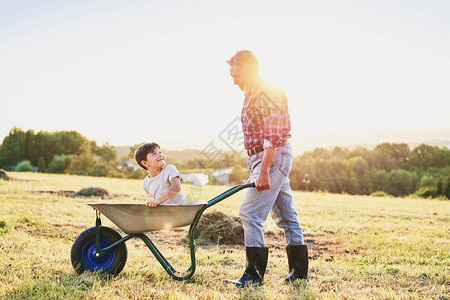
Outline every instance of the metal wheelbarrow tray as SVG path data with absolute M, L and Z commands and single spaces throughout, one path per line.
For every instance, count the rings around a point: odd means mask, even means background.
M 88 204 L 96 210 L 96 222 L 95 227 L 91 227 L 80 234 L 73 243 L 71 251 L 71 262 L 76 271 L 80 274 L 86 271 L 98 271 L 109 274 L 117 275 L 123 270 L 127 259 L 127 251 L 125 242 L 131 238 L 141 238 L 168 274 L 175 280 L 187 280 L 195 273 L 196 264 L 195 257 L 195 250 L 194 231 L 204 211 L 214 205 L 245 188 L 254 187 L 254 183 L 248 183 L 231 188 L 207 202 L 181 205 L 159 205 L 153 208 L 148 208 L 143 204 L 95 203 Z M 168 229 L 190 225 L 189 234 L 191 265 L 185 272 L 178 272 L 168 261 L 145 233 L 145 232 Z M 105 216 L 118 227 L 128 235 L 123 237 L 116 231 L 108 227 L 101 226 L 100 214 Z

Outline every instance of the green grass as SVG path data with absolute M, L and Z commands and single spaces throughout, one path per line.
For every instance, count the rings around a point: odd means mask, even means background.
M 269 217 L 266 223 L 267 243 L 271 250 L 264 286 L 238 289 L 221 281 L 228 278 L 237 278 L 243 273 L 245 254 L 242 246 L 202 245 L 197 246 L 197 270 L 192 279 L 182 282 L 173 281 L 141 241 L 133 240 L 127 242 L 128 260 L 124 270 L 115 278 L 95 273 L 75 274 L 70 262 L 70 249 L 77 235 L 87 228 L 94 226 L 95 212 L 87 205 L 92 199 L 72 198 L 54 193 L 42 193 L 42 191 L 76 191 L 89 186 L 103 187 L 116 197 L 108 202 L 145 202 L 145 197 L 140 180 L 129 180 L 62 175 L 22 173 L 10 173 L 15 181 L 0 181 L 0 299 L 26 298 L 45 299 L 122 299 L 126 298 L 171 299 L 379 299 L 450 299 L 450 201 L 373 197 L 294 192 L 295 204 L 310 250 L 310 283 L 298 282 L 289 286 L 281 282 L 288 272 L 282 233 Z M 177 269 L 187 269 L 189 261 L 189 252 L 182 240 L 186 233 L 186 228 L 168 232 L 162 231 L 149 234 L 164 254 Z M 236 216 L 243 191 L 210 208 Z M 202 189 L 200 201 L 206 201 L 226 189 L 220 186 L 207 186 Z M 103 225 L 116 228 L 108 219 L 103 218 Z M 191 186 L 183 185 L 185 195 Z

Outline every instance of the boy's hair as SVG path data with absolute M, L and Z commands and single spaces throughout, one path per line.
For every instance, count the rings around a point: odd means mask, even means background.
M 149 153 L 153 153 L 157 147 L 158 148 L 160 149 L 160 146 L 156 143 L 152 142 L 150 143 L 146 143 L 141 145 L 137 148 L 135 152 L 134 157 L 138 165 L 145 170 L 147 170 L 141 163 L 142 160 L 145 160 L 148 154 Z

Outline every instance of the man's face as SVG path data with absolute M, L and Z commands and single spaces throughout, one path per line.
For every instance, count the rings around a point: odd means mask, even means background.
M 235 85 L 238 85 L 239 87 L 242 91 L 246 91 L 249 87 L 250 82 L 249 77 L 246 73 L 244 68 L 235 65 L 231 65 L 233 66 L 230 66 L 230 74 L 233 79 Z

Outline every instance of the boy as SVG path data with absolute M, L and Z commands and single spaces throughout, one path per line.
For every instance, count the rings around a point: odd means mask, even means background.
M 165 158 L 160 149 L 159 145 L 155 143 L 147 143 L 138 147 L 135 152 L 135 159 L 138 165 L 149 173 L 143 181 L 142 186 L 147 194 L 151 199 L 145 203 L 147 207 L 154 207 L 162 203 L 171 204 L 185 204 L 186 202 L 184 195 L 181 188 L 180 175 L 174 165 L 165 165 Z

